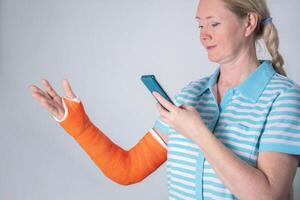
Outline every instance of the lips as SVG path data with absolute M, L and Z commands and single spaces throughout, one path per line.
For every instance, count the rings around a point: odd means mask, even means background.
M 216 47 L 218 45 L 210 45 L 212 46 L 207 46 L 206 49 L 209 50 L 210 50 Z

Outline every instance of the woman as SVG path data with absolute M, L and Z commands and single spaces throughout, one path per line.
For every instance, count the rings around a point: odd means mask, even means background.
M 283 67 L 283 60 L 278 51 L 278 38 L 276 29 L 264 0 L 200 0 L 197 12 L 196 19 L 199 24 L 201 42 L 207 51 L 209 60 L 217 63 L 221 66 L 210 76 L 192 82 L 175 95 L 175 107 L 157 93 L 153 93 L 159 102 L 157 106 L 160 116 L 152 129 L 130 150 L 126 151 L 110 141 L 102 132 L 93 125 L 85 113 L 82 105 L 72 91 L 69 83 L 65 80 L 62 85 L 66 93 L 66 98 L 61 99 L 45 79 L 46 92 L 32 85 L 33 96 L 43 104 L 56 118 L 65 130 L 73 136 L 99 167 L 106 176 L 118 183 L 125 185 L 135 183 L 142 180 L 156 169 L 167 159 L 167 174 L 170 199 L 287 199 L 291 189 L 299 161 L 298 157 L 300 153 L 300 89 L 296 84 L 286 77 Z M 272 58 L 272 62 L 257 60 L 255 43 L 260 37 L 264 40 L 267 48 Z

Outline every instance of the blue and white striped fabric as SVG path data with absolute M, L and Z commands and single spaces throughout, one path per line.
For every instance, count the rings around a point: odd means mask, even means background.
M 294 82 L 287 78 L 276 73 L 269 61 L 263 61 L 259 67 L 247 77 L 245 81 L 236 87 L 227 90 L 220 104 L 218 105 L 214 95 L 214 87 L 219 73 L 219 69 L 209 77 L 194 81 L 189 84 L 179 93 L 175 95 L 175 104 L 179 106 L 183 104 L 194 106 L 198 111 L 204 122 L 211 131 L 223 144 L 234 152 L 238 157 L 251 165 L 256 166 L 258 153 L 264 151 L 282 152 L 296 155 L 300 155 L 300 88 Z M 198 146 L 191 139 L 186 138 L 169 126 L 158 119 L 153 127 L 169 135 L 168 145 L 167 174 L 167 179 L 169 191 L 169 199 L 237 199 L 226 187 L 221 181 L 210 164 L 204 157 Z

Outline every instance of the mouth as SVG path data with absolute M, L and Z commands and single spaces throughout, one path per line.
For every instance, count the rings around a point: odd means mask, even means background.
M 210 50 L 216 47 L 218 45 L 213 45 L 211 46 L 207 46 L 206 49 L 209 50 Z

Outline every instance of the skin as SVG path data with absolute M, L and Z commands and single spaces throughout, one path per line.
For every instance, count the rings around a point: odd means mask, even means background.
M 30 87 L 32 94 L 32 95 L 43 107 L 47 109 L 49 113 L 56 117 L 58 119 L 62 119 L 65 113 L 62 101 L 62 97 L 57 94 L 57 93 L 46 79 L 43 79 L 42 82 L 44 86 L 44 90 L 43 90 L 35 85 L 31 85 Z M 62 87 L 65 93 L 65 97 L 68 98 L 74 98 L 76 97 L 74 93 L 71 88 L 70 84 L 67 80 L 63 80 L 62 83 Z
M 157 107 L 161 120 L 170 125 L 176 130 L 184 136 L 193 140 L 200 147 L 203 152 L 205 157 L 212 166 L 221 180 L 231 192 L 235 194 L 239 199 L 263 200 L 274 199 L 286 199 L 292 184 L 296 171 L 298 162 L 298 158 L 294 156 L 282 153 L 272 152 L 263 152 L 259 153 L 256 167 L 251 166 L 240 159 L 208 130 L 196 109 L 190 106 L 184 105 L 179 108 L 171 104 L 156 92 L 152 93 L 158 101 L 170 111 L 165 110 L 158 102 Z M 220 75 L 217 83 L 218 91 L 217 98 L 220 103 L 225 92 L 228 88 L 233 87 L 242 82 L 259 64 L 256 54 L 253 32 L 257 24 L 258 18 L 255 13 L 251 13 L 243 19 L 239 19 L 224 6 L 221 0 L 201 0 L 199 3 L 196 16 L 200 29 L 200 39 L 202 44 L 207 51 L 209 60 L 220 64 Z M 46 79 L 42 80 L 44 86 L 44 90 L 34 85 L 30 86 L 33 97 L 54 116 L 58 119 L 62 119 L 64 115 L 64 110 L 61 98 Z M 73 92 L 69 83 L 67 80 L 62 80 L 62 86 L 65 92 L 65 97 L 70 98 L 75 98 L 76 96 Z M 167 144 L 167 135 L 156 130 L 156 131 Z M 216 46 L 211 49 L 206 49 L 210 46 Z
M 231 192 L 235 194 L 239 199 L 261 199 L 265 200 L 272 199 L 287 199 L 297 168 L 298 158 L 292 155 L 274 152 L 260 152 L 258 156 L 257 166 L 253 167 L 237 157 L 232 151 L 223 145 L 207 128 L 203 122 L 197 110 L 193 107 L 185 105 L 179 108 L 171 104 L 156 92 L 152 93 L 163 106 L 157 103 L 157 107 L 162 121 L 172 126 L 173 128 L 186 137 L 191 139 L 200 147 L 203 152 L 205 157 L 212 166 L 221 180 Z M 257 24 L 258 18 L 255 13 L 251 13 L 243 19 L 239 19 L 225 7 L 221 0 L 200 0 L 196 17 L 200 27 L 200 38 L 201 42 L 205 48 L 212 45 L 217 45 L 212 49 L 207 49 L 208 56 L 209 60 L 220 64 L 220 75 L 217 84 L 218 90 L 217 99 L 220 102 L 226 90 L 239 84 L 259 65 L 255 51 L 253 32 Z M 167 135 L 156 130 L 164 141 L 167 142 Z

